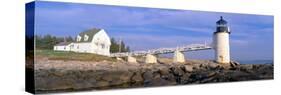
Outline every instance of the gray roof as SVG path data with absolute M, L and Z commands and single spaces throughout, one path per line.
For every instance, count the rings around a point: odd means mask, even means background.
M 81 38 L 81 40 L 79 41 L 75 41 L 79 43 L 82 42 L 91 42 L 95 34 L 99 32 L 101 29 L 95 28 L 88 30 L 80 33 L 79 35 Z M 84 36 L 85 34 L 89 36 L 88 40 L 84 41 Z

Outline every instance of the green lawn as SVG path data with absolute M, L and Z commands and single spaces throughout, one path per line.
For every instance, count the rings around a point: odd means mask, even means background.
M 39 56 L 48 57 L 49 60 L 69 60 L 86 61 L 97 61 L 95 62 L 101 61 L 105 61 L 103 60 L 110 61 L 116 61 L 116 59 L 105 56 L 95 54 L 87 53 L 81 53 L 71 52 L 61 51 L 45 50 L 36 50 L 36 56 Z

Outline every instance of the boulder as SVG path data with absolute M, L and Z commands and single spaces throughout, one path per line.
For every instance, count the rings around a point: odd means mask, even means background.
M 107 81 L 99 81 L 96 83 L 96 87 L 104 87 L 109 86 L 109 82 Z
M 153 72 L 151 71 L 148 71 L 144 72 L 142 76 L 143 76 L 144 80 L 147 81 L 151 80 L 153 77 Z
M 187 80 L 188 81 L 191 74 L 189 73 L 185 73 L 181 78 L 181 83 L 185 84 L 186 82 L 187 84 Z
M 149 84 L 152 86 L 159 86 L 172 85 L 176 84 L 177 83 L 173 82 L 160 78 L 155 78 L 157 79 L 153 79 Z
M 159 68 L 159 73 L 162 75 L 168 75 L 170 73 L 170 69 L 166 67 L 162 67 L 164 68 Z
M 175 67 L 171 67 L 171 70 L 175 76 L 182 76 L 185 72 L 180 68 L 182 67 L 176 66 Z
M 208 63 L 208 67 L 211 69 L 217 69 L 219 66 L 219 64 L 215 63 Z
M 240 63 L 236 61 L 230 61 L 230 66 L 233 67 L 238 67 L 236 66 L 240 65 Z
M 191 65 L 185 65 L 184 67 L 186 72 L 192 72 L 193 70 L 193 66 Z
M 143 79 L 141 73 L 140 72 L 136 72 L 136 74 L 135 72 L 131 79 L 131 81 L 136 82 L 141 82 L 145 79 Z
M 248 64 L 244 65 L 240 65 L 239 67 L 241 71 L 247 71 L 252 70 L 254 66 L 251 64 Z
M 124 71 L 124 73 L 123 71 L 121 75 L 119 75 L 120 80 L 123 80 L 125 82 L 129 82 L 134 73 L 129 71 Z

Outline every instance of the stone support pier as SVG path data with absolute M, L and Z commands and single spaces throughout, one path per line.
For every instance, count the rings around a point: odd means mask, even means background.
M 137 61 L 135 57 L 129 56 L 127 58 L 127 62 L 132 63 L 137 63 Z
M 146 57 L 145 62 L 148 63 L 157 63 L 157 57 L 156 56 L 151 54 L 147 54 Z
M 184 63 L 185 62 L 185 58 L 184 53 L 177 50 L 174 52 L 173 62 L 176 63 Z

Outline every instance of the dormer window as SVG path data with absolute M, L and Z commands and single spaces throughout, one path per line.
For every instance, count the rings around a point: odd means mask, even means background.
M 81 40 L 81 38 L 78 34 L 77 38 L 77 42 L 80 42 Z
M 88 41 L 89 37 L 88 35 L 84 35 L 84 41 Z

